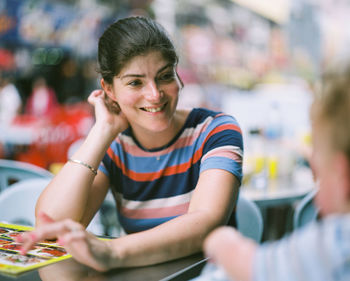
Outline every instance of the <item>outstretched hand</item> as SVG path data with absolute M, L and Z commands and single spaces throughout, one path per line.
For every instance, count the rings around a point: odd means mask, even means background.
M 252 280 L 253 268 L 253 261 L 257 246 L 257 244 L 252 240 L 243 236 L 234 228 L 227 226 L 222 226 L 211 232 L 205 240 L 203 246 L 205 254 L 213 263 L 221 266 L 232 279 L 245 281 L 248 280 Z
M 70 219 L 66 219 L 61 221 L 56 222 L 44 213 L 39 216 L 43 223 L 33 231 L 24 233 L 16 238 L 17 242 L 22 243 L 21 254 L 24 255 L 38 242 L 54 237 L 58 238 L 57 243 L 64 247 L 68 253 L 72 255 L 74 259 L 81 263 L 91 267 L 99 271 L 105 271 L 113 267 L 111 261 L 112 259 L 110 241 L 103 241 L 86 231 L 82 225 Z

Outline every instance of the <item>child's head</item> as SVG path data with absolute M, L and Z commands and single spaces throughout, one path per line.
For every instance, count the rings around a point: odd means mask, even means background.
M 311 162 L 317 178 L 319 182 L 320 189 L 315 200 L 323 215 L 334 213 L 341 213 L 350 212 L 350 67 L 345 70 L 337 70 L 337 72 L 330 72 L 324 75 L 320 91 L 315 94 L 314 102 L 311 109 L 311 113 L 313 136 L 313 153 Z

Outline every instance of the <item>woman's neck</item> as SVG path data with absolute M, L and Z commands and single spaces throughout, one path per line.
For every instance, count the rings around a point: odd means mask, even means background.
M 146 130 L 142 131 L 138 130 L 136 131 L 132 129 L 134 136 L 139 143 L 142 147 L 149 150 L 158 148 L 163 147 L 170 143 L 183 127 L 190 111 L 188 110 L 178 110 L 174 115 L 173 119 L 171 120 L 170 124 L 166 130 L 159 132 L 154 132 Z

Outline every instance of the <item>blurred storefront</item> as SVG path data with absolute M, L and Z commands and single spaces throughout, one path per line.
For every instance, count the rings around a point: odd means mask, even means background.
M 105 5 L 101 5 L 94 1 L 30 1 L 7 0 L 0 2 L 0 78 L 11 76 L 11 80 L 18 90 L 22 99 L 22 108 L 17 117 L 9 124 L 0 124 L 1 157 L 29 162 L 48 169 L 67 160 L 67 154 L 70 146 L 78 140 L 85 137 L 94 122 L 92 109 L 86 102 L 86 98 L 91 90 L 98 87 L 97 76 L 95 70 L 95 59 L 98 37 L 102 29 L 114 19 L 114 10 Z M 41 114 L 29 109 L 34 106 L 31 97 L 35 88 L 35 82 L 39 79 L 43 79 L 51 90 L 51 98 L 57 102 L 46 101 L 52 105 L 47 110 L 43 109 L 47 97 L 41 95 L 34 104 L 41 109 Z
M 347 53 L 347 43 L 350 39 L 347 16 L 350 4 L 345 0 L 329 1 L 297 0 L 262 1 L 222 0 L 135 0 L 131 1 L 93 0 L 2 0 L 0 4 L 0 72 L 10 75 L 22 98 L 22 110 L 11 125 L 1 125 L 1 143 L 0 156 L 31 162 L 47 168 L 53 163 L 66 161 L 68 147 L 84 136 L 93 122 L 93 112 L 85 100 L 91 90 L 99 86 L 97 74 L 95 70 L 98 37 L 107 25 L 120 18 L 130 15 L 147 15 L 155 18 L 166 27 L 173 38 L 180 54 L 179 73 L 185 83 L 179 102 L 182 107 L 201 106 L 225 111 L 234 115 L 242 125 L 244 131 L 247 160 L 254 150 L 253 145 L 256 135 L 250 132 L 260 132 L 266 142 L 268 119 L 273 104 L 283 111 L 280 125 L 284 128 L 281 139 L 300 144 L 296 150 L 300 155 L 309 142 L 309 133 L 307 112 L 313 87 L 321 71 L 337 57 Z M 58 103 L 57 108 L 45 118 L 36 118 L 26 113 L 25 108 L 33 88 L 33 81 L 42 75 L 55 93 Z M 11 140 L 10 135 L 16 140 L 23 138 L 23 144 Z M 28 130 L 20 131 L 21 126 Z

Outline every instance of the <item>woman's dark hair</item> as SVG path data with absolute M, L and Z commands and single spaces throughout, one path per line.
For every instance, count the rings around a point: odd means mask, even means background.
M 130 17 L 119 20 L 109 26 L 104 32 L 100 38 L 98 44 L 98 54 L 99 72 L 107 83 L 112 84 L 114 76 L 118 75 L 127 62 L 128 62 L 134 57 L 140 55 L 144 55 L 151 51 L 159 51 L 163 54 L 164 59 L 175 65 L 178 63 L 178 57 L 174 46 L 167 33 L 163 27 L 152 19 L 137 16 L 139 17 Z

